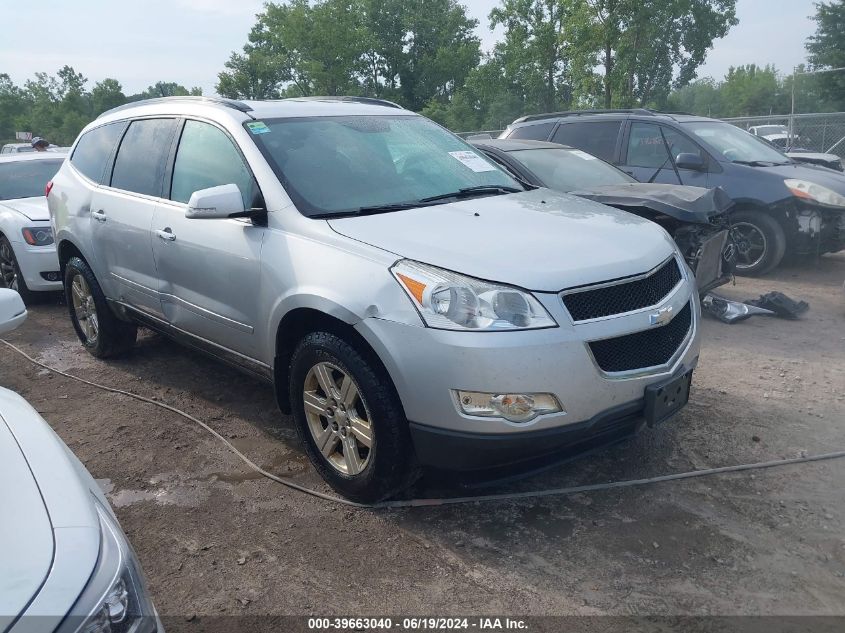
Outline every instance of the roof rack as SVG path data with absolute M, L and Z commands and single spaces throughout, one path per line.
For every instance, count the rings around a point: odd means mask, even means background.
M 634 114 L 648 116 L 655 116 L 660 113 L 655 111 L 643 108 L 630 108 L 628 109 L 596 109 L 576 110 L 546 113 L 524 116 L 514 121 L 514 123 L 518 123 L 543 119 L 550 118 L 572 116 L 580 116 L 598 114 Z
M 301 97 L 293 97 L 284 100 L 329 101 L 335 101 L 375 105 L 379 105 L 399 109 L 405 109 L 400 105 L 391 101 L 379 98 L 359 96 L 303 96 Z
M 237 110 L 241 112 L 247 113 L 252 111 L 252 107 L 244 102 L 220 97 L 206 96 L 187 96 L 179 96 L 157 97 L 130 102 L 103 112 L 96 118 L 100 118 L 109 114 L 142 105 L 147 105 L 161 103 L 188 102 L 213 104 L 220 105 Z

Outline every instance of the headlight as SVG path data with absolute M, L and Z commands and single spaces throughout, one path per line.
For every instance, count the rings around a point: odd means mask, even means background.
M 826 187 L 808 181 L 796 179 L 785 179 L 784 183 L 796 197 L 815 201 L 819 203 L 832 206 L 845 207 L 845 197 Z
M 414 303 L 428 327 L 455 330 L 490 331 L 533 329 L 558 326 L 539 302 L 529 293 L 512 287 L 486 282 L 432 266 L 408 260 L 403 260 L 392 266 L 391 271 Z
M 99 558 L 88 584 L 60 628 L 61 633 L 155 633 L 158 629 L 157 616 L 148 596 L 140 567 L 132 549 L 119 527 L 109 513 L 96 502 L 101 528 L 101 541 Z
M 50 227 L 26 227 L 22 229 L 22 235 L 27 244 L 35 246 L 45 246 L 53 243 L 54 241 L 52 230 Z

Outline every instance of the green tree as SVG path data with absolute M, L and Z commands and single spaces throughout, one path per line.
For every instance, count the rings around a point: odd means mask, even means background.
M 574 13 L 573 56 L 583 60 L 594 59 L 602 68 L 603 103 L 605 107 L 628 107 L 664 104 L 672 86 L 682 87 L 694 79 L 696 70 L 703 62 L 714 40 L 725 36 L 730 28 L 737 23 L 735 12 L 736 0 L 653 0 L 647 3 L 640 0 L 580 0 Z
M 198 87 L 187 88 L 175 82 L 170 82 L 158 81 L 140 93 L 128 97 L 126 101 L 136 101 L 144 99 L 177 96 L 202 96 L 202 89 Z
M 504 39 L 495 46 L 494 57 L 504 74 L 506 81 L 519 91 L 529 107 L 541 111 L 552 111 L 569 105 L 571 98 L 570 77 L 568 59 L 571 40 L 567 28 L 577 4 L 566 0 L 502 0 L 501 6 L 493 9 L 490 14 L 491 29 L 501 24 L 505 29 Z
M 808 59 L 811 65 L 817 68 L 838 68 L 845 67 L 845 0 L 831 0 L 833 1 L 816 3 L 816 14 L 813 18 L 817 25 L 815 34 L 808 39 L 806 47 L 809 54 Z M 824 81 L 819 83 L 821 96 L 837 110 L 845 109 L 845 71 L 822 74 Z M 804 85 L 804 78 L 798 80 Z
M 0 73 L 0 142 L 13 139 L 16 131 L 24 131 L 16 128 L 15 121 L 24 113 L 25 105 L 23 91 L 14 84 L 8 74 Z
M 123 92 L 121 83 L 115 79 L 107 78 L 95 84 L 91 91 L 90 97 L 91 109 L 92 115 L 96 116 L 105 111 L 126 103 L 126 97 Z
M 781 84 L 776 69 L 770 65 L 762 68 L 752 64 L 743 66 L 731 67 L 720 87 L 722 108 L 720 112 L 720 116 L 751 116 L 759 114 L 770 114 L 786 111 L 787 106 L 785 102 Z

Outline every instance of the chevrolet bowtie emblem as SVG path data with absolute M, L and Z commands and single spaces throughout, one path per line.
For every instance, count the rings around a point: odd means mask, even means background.
M 663 325 L 669 322 L 672 318 L 672 313 L 673 309 L 670 305 L 669 307 L 659 309 L 656 313 L 649 314 L 649 320 L 651 325 Z

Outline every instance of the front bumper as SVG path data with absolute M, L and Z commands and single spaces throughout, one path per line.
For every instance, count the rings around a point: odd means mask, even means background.
M 474 451 L 481 451 L 491 458 L 480 460 L 486 464 L 499 458 L 514 461 L 508 454 L 529 455 L 548 447 L 553 450 L 605 430 L 608 424 L 634 427 L 641 416 L 646 386 L 666 380 L 683 368 L 693 368 L 698 359 L 700 310 L 692 275 L 659 305 L 629 313 L 574 324 L 558 295 L 536 294 L 560 327 L 538 330 L 512 332 L 460 332 L 432 329 L 373 318 L 364 319 L 355 327 L 377 352 L 394 382 L 422 460 L 436 463 L 438 447 L 453 446 L 457 455 L 462 453 L 469 467 L 474 467 Z M 587 342 L 648 330 L 652 327 L 650 319 L 658 308 L 670 307 L 676 315 L 689 303 L 693 305 L 690 334 L 667 365 L 642 371 L 607 374 L 598 369 Z M 553 393 L 566 411 L 540 416 L 527 423 L 513 423 L 501 418 L 484 418 L 462 414 L 456 405 L 452 390 L 498 393 Z
M 61 291 L 63 286 L 60 276 L 60 268 L 55 245 L 43 246 L 31 246 L 22 241 L 12 243 L 14 253 L 28 289 L 34 291 Z M 50 280 L 45 277 L 51 274 L 55 276 L 55 280 Z

